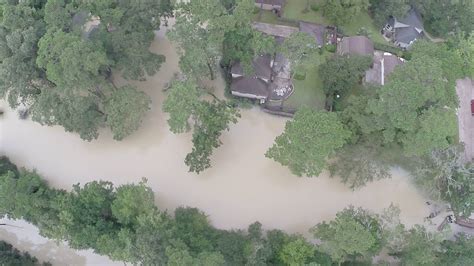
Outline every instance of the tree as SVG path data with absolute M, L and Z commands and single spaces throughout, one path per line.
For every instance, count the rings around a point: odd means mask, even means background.
M 49 31 L 46 35 L 42 37 L 38 44 L 38 53 L 37 64 L 46 71 L 47 78 L 56 85 L 64 90 L 82 90 L 86 91 L 91 90 L 100 84 L 101 80 L 101 70 L 109 67 L 107 56 L 105 50 L 100 43 L 84 41 L 80 37 L 73 33 L 68 33 L 61 31 L 54 31 L 54 29 Z
M 401 18 L 406 15 L 410 8 L 410 0 L 370 0 L 370 10 L 376 24 L 380 27 L 384 26 L 390 16 L 396 17 L 397 18 Z
M 464 265 L 472 265 L 474 262 L 474 255 L 472 251 L 474 248 L 474 238 L 468 236 L 464 234 L 457 234 L 455 241 L 447 240 L 443 241 L 441 245 L 442 247 L 442 253 L 441 258 L 440 265 L 446 265 L 446 264 L 459 266 Z
M 464 162 L 461 148 L 456 146 L 450 146 L 449 148 L 443 149 L 437 149 L 432 151 L 428 157 L 427 155 L 415 171 L 416 182 L 428 195 L 436 200 L 443 200 L 449 202 L 455 214 L 461 216 L 469 217 L 473 211 L 474 205 L 474 196 L 473 192 L 474 184 L 474 166 Z
M 317 225 L 310 230 L 314 236 L 322 242 L 319 248 L 330 255 L 333 260 L 340 263 L 349 259 L 366 258 L 370 258 L 381 250 L 382 246 L 382 230 L 378 217 L 370 214 L 366 210 L 350 207 L 336 214 L 336 218 L 328 223 L 324 222 Z
M 133 86 L 124 86 L 114 91 L 110 97 L 106 101 L 104 107 L 104 111 L 107 116 L 106 124 L 110 127 L 114 135 L 114 139 L 121 140 L 138 129 L 146 112 L 150 109 L 151 101 L 150 97 L 141 91 L 137 91 Z
M 405 244 L 402 248 L 400 253 L 394 254 L 400 258 L 403 265 L 436 265 L 439 261 L 437 254 L 441 248 L 440 244 L 442 240 L 442 236 L 438 233 L 429 232 L 423 227 L 419 225 L 416 225 L 406 233 L 405 238 Z
M 302 237 L 298 237 L 283 246 L 280 252 L 280 258 L 285 265 L 304 265 L 309 262 L 310 262 L 315 253 L 315 249 L 313 245 L 309 243 Z
M 454 81 L 450 81 L 454 75 L 443 62 L 449 59 L 432 57 L 418 52 L 414 52 L 413 59 L 396 69 L 391 75 L 388 83 L 378 91 L 378 99 L 369 99 L 368 109 L 374 119 L 375 127 L 371 126 L 373 130 L 378 130 L 382 131 L 385 143 L 396 142 L 402 144 L 407 155 L 422 155 L 428 153 L 433 149 L 446 147 L 454 137 L 456 133 L 454 118 L 454 109 L 456 105 L 454 86 Z M 442 124 L 438 124 L 440 116 L 444 119 Z M 457 68 L 453 64 L 452 69 Z
M 11 245 L 4 241 L 0 241 L 0 265 L 13 265 L 36 266 L 47 266 L 52 264 L 46 262 L 40 263 L 37 258 L 32 256 L 27 252 L 22 252 Z
M 223 58 L 223 63 L 228 65 L 236 61 L 241 61 L 246 71 L 250 69 L 251 63 L 255 56 L 263 53 L 272 52 L 275 48 L 275 43 L 272 37 L 265 36 L 251 28 L 251 24 L 253 20 L 254 1 L 250 0 L 231 1 L 211 0 L 191 1 L 187 3 L 182 3 L 176 15 L 177 19 L 174 28 L 168 34 L 169 38 L 178 44 L 180 55 L 180 69 L 191 78 L 198 79 L 205 77 L 213 79 L 219 66 L 219 60 Z
M 474 4 L 471 0 L 449 1 L 445 1 L 439 0 L 431 1 L 413 0 L 412 3 L 417 9 L 421 11 L 425 25 L 425 27 L 429 32 L 442 37 L 447 36 L 453 33 L 458 33 L 463 32 L 467 34 L 474 30 L 474 17 L 471 15 L 474 11 Z
M 180 61 L 180 67 L 183 72 L 193 77 L 206 76 L 213 80 L 218 63 L 219 58 L 222 53 L 222 45 L 224 38 L 224 32 L 215 24 L 219 22 L 224 22 L 222 19 L 226 13 L 225 9 L 222 5 L 219 0 L 206 0 L 202 1 L 191 1 L 188 3 L 182 3 L 176 14 L 176 22 L 173 29 L 168 33 L 168 37 L 179 45 Z M 206 27 L 202 26 L 206 23 Z
M 214 250 L 215 245 L 216 233 L 215 229 L 211 226 L 207 217 L 203 212 L 195 208 L 177 208 L 175 211 L 175 222 L 176 230 L 175 237 L 183 242 L 189 249 L 190 254 L 194 254 L 196 255 L 203 252 Z
M 42 76 L 44 73 L 36 65 L 36 60 L 37 42 L 44 33 L 44 23 L 41 16 L 41 11 L 37 10 L 25 3 L 9 3 L 2 4 L 3 14 L 0 26 L 0 97 L 4 98 L 8 96 L 8 102 L 11 107 L 16 107 L 21 103 L 25 103 L 33 100 L 36 96 L 47 83 Z
M 333 102 L 337 95 L 343 97 L 346 95 L 359 84 L 367 69 L 369 69 L 372 63 L 372 58 L 365 56 L 352 55 L 350 56 L 337 56 L 327 61 L 319 69 L 319 74 L 323 82 L 323 87 L 329 102 Z
M 350 137 L 351 134 L 338 119 L 337 114 L 333 113 L 318 111 L 313 111 L 306 107 L 299 109 L 295 115 L 293 120 L 286 123 L 285 132 L 276 138 L 275 143 L 267 152 L 266 156 L 273 159 L 285 166 L 288 166 L 293 173 L 299 176 L 305 175 L 308 176 L 318 176 L 326 165 L 326 161 L 329 156 L 333 155 L 334 151 L 342 147 Z
M 154 75 L 159 69 L 161 65 L 165 60 L 164 56 L 155 54 L 149 51 L 149 47 L 154 39 L 154 30 L 159 29 L 160 23 L 159 17 L 171 13 L 171 6 L 168 0 L 162 0 L 158 1 L 150 0 L 143 0 L 141 1 L 122 1 L 118 2 L 110 1 L 86 1 L 80 4 L 82 9 L 89 10 L 94 15 L 100 17 L 101 23 L 95 38 L 101 41 L 106 49 L 108 54 L 108 58 L 114 62 L 113 67 L 121 72 L 123 77 L 127 79 L 138 80 L 145 80 L 145 77 Z
M 98 137 L 98 130 L 104 122 L 104 118 L 103 114 L 99 109 L 95 96 L 83 96 L 75 95 L 71 92 L 67 92 L 64 96 L 57 93 L 53 90 L 44 90 L 39 96 L 36 101 L 32 106 L 31 112 L 33 120 L 41 124 L 50 126 L 55 125 L 62 125 L 66 131 L 78 133 L 81 138 L 89 141 Z
M 120 228 L 117 220 L 113 215 L 111 207 L 116 197 L 114 193 L 113 183 L 102 181 L 99 182 L 95 181 L 85 184 L 82 188 L 78 184 L 74 185 L 72 193 L 66 195 L 61 199 L 59 208 L 62 212 L 59 216 L 60 221 L 57 226 L 64 234 L 63 238 L 68 240 L 70 246 L 79 249 L 92 248 L 100 250 L 101 246 L 99 241 L 103 235 L 113 234 L 118 233 Z
M 369 0 L 323 0 L 323 15 L 337 25 L 343 25 L 350 22 L 360 14 L 367 11 L 370 5 Z
M 111 206 L 112 213 L 115 218 L 122 224 L 127 225 L 131 225 L 138 224 L 138 219 L 143 215 L 150 215 L 156 211 L 154 200 L 154 195 L 151 189 L 146 186 L 146 179 L 138 185 L 131 185 L 131 184 L 120 186 L 116 191 L 116 197 Z
M 361 188 L 370 182 L 391 177 L 389 166 L 379 160 L 378 156 L 380 155 L 378 149 L 369 141 L 352 145 L 348 145 L 342 149 L 337 154 L 337 160 L 336 160 L 330 164 L 329 168 L 331 175 L 340 177 L 343 183 L 349 186 L 353 190 Z
M 154 38 L 154 30 L 158 29 L 160 21 L 157 16 L 171 13 L 171 4 L 168 0 L 154 1 L 89 1 L 52 0 L 48 1 L 8 1 L 4 6 L 4 17 L 0 26 L 0 97 L 8 96 L 8 101 L 13 108 L 23 102 L 34 111 L 33 119 L 45 125 L 62 125 L 66 131 L 79 133 L 80 137 L 89 141 L 98 137 L 98 128 L 108 124 L 114 133 L 115 139 L 122 139 L 138 128 L 141 120 L 150 103 L 146 96 L 132 90 L 130 86 L 120 90 L 113 90 L 114 86 L 111 77 L 112 68 L 118 70 L 125 79 L 144 80 L 145 76 L 155 74 L 164 60 L 163 56 L 151 53 L 149 47 Z M 84 32 L 84 24 L 93 18 L 98 21 L 98 26 L 89 32 Z M 133 98 L 127 114 L 123 109 L 125 96 Z
M 171 115 L 168 121 L 171 131 L 175 133 L 181 133 L 187 131 L 192 127 L 193 129 L 193 150 L 185 157 L 185 163 L 190 167 L 190 171 L 199 173 L 210 167 L 210 158 L 214 148 L 218 148 L 222 144 L 219 139 L 222 131 L 229 129 L 229 123 L 236 123 L 239 116 L 238 110 L 224 101 L 216 99 L 210 102 L 199 98 L 200 92 L 196 86 L 190 81 L 178 81 L 173 83 L 169 91 L 168 96 L 163 105 L 163 110 Z
M 318 48 L 315 39 L 308 34 L 304 32 L 295 32 L 290 35 L 282 44 L 279 49 L 282 54 L 288 59 L 291 65 L 293 70 L 292 77 L 295 75 L 297 70 L 305 71 L 312 64 L 317 64 Z

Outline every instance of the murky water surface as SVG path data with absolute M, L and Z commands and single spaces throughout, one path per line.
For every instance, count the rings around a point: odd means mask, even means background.
M 282 133 L 286 119 L 266 114 L 257 109 L 242 110 L 242 119 L 222 136 L 223 146 L 216 150 L 212 159 L 213 167 L 200 175 L 189 173 L 184 163 L 185 156 L 191 149 L 191 134 L 173 135 L 166 124 L 167 115 L 160 110 L 164 97 L 162 89 L 178 69 L 176 52 L 160 31 L 151 49 L 155 52 L 166 55 L 167 60 L 158 74 L 143 82 L 134 83 L 153 98 L 153 107 L 144 120 L 144 124 L 139 131 L 123 141 L 119 142 L 112 140 L 111 133 L 104 129 L 97 141 L 84 142 L 77 135 L 64 132 L 61 127 L 44 127 L 30 121 L 18 120 L 16 114 L 8 110 L 0 121 L 0 150 L 20 166 L 36 170 L 49 181 L 52 186 L 68 189 L 74 184 L 100 179 L 110 180 L 117 184 L 139 182 L 143 176 L 148 178 L 148 184 L 155 190 L 157 205 L 163 209 L 172 209 L 178 206 L 195 206 L 208 213 L 213 224 L 220 228 L 244 228 L 249 224 L 258 220 L 267 228 L 276 228 L 293 232 L 306 233 L 308 228 L 324 220 L 333 218 L 337 212 L 350 205 L 361 206 L 377 212 L 393 203 L 401 208 L 402 221 L 409 225 L 422 222 L 429 212 L 424 200 L 409 182 L 405 172 L 395 171 L 392 179 L 375 182 L 354 193 L 336 179 L 330 179 L 326 172 L 317 178 L 296 178 L 284 167 L 264 157 L 264 153 L 272 144 L 275 137 Z M 16 245 L 42 258 L 46 257 L 56 264 L 79 264 L 110 263 L 103 257 L 93 256 L 89 253 L 77 252 L 38 237 L 33 228 L 26 225 L 26 229 L 7 227 L 0 228 L 0 238 L 10 240 Z M 222 95 L 223 80 L 214 82 L 216 95 Z M 53 256 L 54 252 L 65 256 Z

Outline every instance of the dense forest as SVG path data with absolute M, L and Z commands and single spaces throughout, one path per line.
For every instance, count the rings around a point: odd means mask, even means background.
M 0 199 L 0 215 L 15 219 L 23 219 L 39 227 L 41 235 L 53 239 L 67 241 L 72 248 L 81 249 L 91 248 L 98 254 L 107 255 L 113 259 L 144 265 L 338 265 L 370 265 L 374 257 L 386 250 L 389 256 L 399 259 L 403 265 L 472 265 L 474 261 L 474 239 L 461 234 L 456 236 L 455 240 L 447 240 L 442 233 L 432 232 L 421 226 L 408 229 L 398 220 L 399 210 L 394 206 L 387 206 L 383 213 L 377 214 L 360 208 L 350 207 L 340 211 L 333 220 L 317 224 L 309 230 L 311 239 L 295 234 L 289 234 L 280 230 L 265 230 L 258 221 L 250 225 L 247 230 L 224 230 L 213 227 L 207 215 L 198 209 L 189 207 L 179 207 L 171 213 L 159 209 L 155 204 L 154 193 L 147 185 L 145 180 L 138 184 L 127 184 L 116 187 L 108 181 L 95 181 L 82 185 L 76 184 L 71 192 L 52 188 L 36 173 L 17 168 L 5 156 L 0 159 Z M 378 261 L 379 265 L 384 265 L 384 261 Z

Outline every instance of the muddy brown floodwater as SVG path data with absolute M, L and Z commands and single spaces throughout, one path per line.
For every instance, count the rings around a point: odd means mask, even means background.
M 306 234 L 308 228 L 324 220 L 333 218 L 337 212 L 350 205 L 359 206 L 378 212 L 393 203 L 401 208 L 401 220 L 408 225 L 422 222 L 429 212 L 424 200 L 410 183 L 407 174 L 400 170 L 394 170 L 392 179 L 374 182 L 354 193 L 336 179 L 330 179 L 326 173 L 316 178 L 299 178 L 292 175 L 288 169 L 265 157 L 264 153 L 272 144 L 275 137 L 282 133 L 286 119 L 261 112 L 258 108 L 242 111 L 242 119 L 222 136 L 223 146 L 215 150 L 212 160 L 213 167 L 200 175 L 190 174 L 184 163 L 185 156 L 191 149 L 191 134 L 173 135 L 166 124 L 167 115 L 162 112 L 161 105 L 164 97 L 162 89 L 178 70 L 177 57 L 175 50 L 166 38 L 163 30 L 156 34 L 156 39 L 151 48 L 154 52 L 166 55 L 167 60 L 158 73 L 144 82 L 134 82 L 137 86 L 150 95 L 153 100 L 152 110 L 148 113 L 140 130 L 120 143 L 111 139 L 111 133 L 104 129 L 97 141 L 84 142 L 75 134 L 67 133 L 60 127 L 45 127 L 33 122 L 19 120 L 16 114 L 7 108 L 0 125 L 1 152 L 9 156 L 16 164 L 31 169 L 35 169 L 53 186 L 68 189 L 74 184 L 100 179 L 113 181 L 116 185 L 139 181 L 145 176 L 156 195 L 156 204 L 163 209 L 173 209 L 179 206 L 193 206 L 205 211 L 214 225 L 220 228 L 244 228 L 258 219 L 266 228 L 276 228 Z M 13 230 L 5 227 L 0 229 L 0 238 L 21 238 L 31 231 Z M 20 247 L 38 255 L 35 242 L 24 244 L 20 243 Z M 223 80 L 214 81 L 216 94 L 221 95 L 223 90 Z M 91 264 L 97 261 L 80 259 L 74 262 L 74 256 L 70 256 L 72 264 Z M 51 261 L 60 264 L 64 261 Z

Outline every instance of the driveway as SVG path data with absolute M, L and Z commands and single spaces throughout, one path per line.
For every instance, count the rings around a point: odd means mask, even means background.
M 471 112 L 471 100 L 474 100 L 474 85 L 471 79 L 465 78 L 467 79 L 457 80 L 456 92 L 459 98 L 460 105 L 457 111 L 458 117 L 459 131 L 459 135 L 460 141 L 465 144 L 465 159 L 468 161 L 472 161 L 474 158 L 474 117 Z

